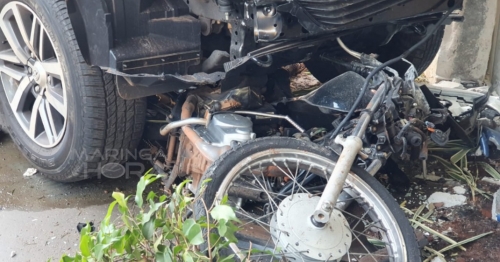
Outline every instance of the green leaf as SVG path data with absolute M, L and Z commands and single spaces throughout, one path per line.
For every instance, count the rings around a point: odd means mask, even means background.
M 163 227 L 166 223 L 163 219 L 155 219 L 154 222 L 155 228 L 159 228 Z
M 470 150 L 471 149 L 462 149 L 451 157 L 450 160 L 453 164 L 455 164 L 465 157 Z
M 86 234 L 83 234 L 80 239 L 80 250 L 83 256 L 86 257 L 90 257 L 91 255 L 90 242 L 92 241 L 90 236 Z M 88 227 L 88 226 L 89 225 L 85 226 Z
M 233 259 L 235 255 L 236 254 L 232 254 L 230 255 L 225 257 L 217 261 L 221 262 L 225 262 L 234 261 L 234 259 Z
M 203 243 L 204 243 L 204 241 L 201 227 L 199 224 L 198 225 L 194 219 L 186 219 L 188 220 L 184 221 L 182 231 L 185 237 L 186 237 L 190 244 L 195 245 L 199 245 Z
M 131 255 L 130 257 L 132 261 L 140 261 L 138 260 L 142 259 L 142 255 L 139 248 L 137 248 L 132 251 L 130 255 Z
M 141 177 L 137 185 L 136 193 L 135 197 L 135 201 L 139 208 L 142 208 L 143 204 L 143 193 L 147 185 L 151 184 L 159 178 L 163 177 L 158 175 L 148 174 L 150 173 L 152 169 L 149 169 L 143 177 Z
M 182 191 L 186 185 L 187 184 L 193 181 L 191 180 L 185 180 L 176 187 L 175 194 L 178 196 L 183 196 Z
M 173 253 L 174 257 L 181 253 L 185 247 L 183 246 L 185 245 L 178 245 L 173 248 Z
M 142 233 L 144 237 L 148 240 L 152 240 L 151 239 L 155 230 L 154 223 L 155 225 L 154 220 L 150 220 L 142 226 Z
M 157 196 L 156 195 L 154 191 L 150 191 L 148 194 L 147 198 L 148 202 L 150 200 L 155 200 L 153 199 Z
M 226 221 L 223 219 L 222 218 L 219 222 L 218 226 L 217 226 L 219 234 L 221 235 L 219 236 L 225 236 L 226 232 L 227 232 L 227 228 Z
M 230 206 L 224 205 L 217 205 L 219 206 L 215 206 L 210 213 L 214 219 L 220 221 L 220 220 L 231 221 L 239 221 L 236 216 L 235 212 L 234 211 Z
M 125 208 L 123 209 L 128 209 L 128 207 L 125 198 L 124 194 L 120 192 L 113 192 L 112 195 L 112 197 L 116 200 L 120 207 Z
M 119 236 L 117 239 L 116 237 L 112 246 L 115 250 L 117 254 L 123 254 L 125 250 L 125 246 L 126 240 L 125 236 Z M 118 231 L 117 229 L 117 233 L 121 233 Z
M 222 199 L 220 203 L 222 205 L 226 205 L 228 201 L 228 196 L 226 193 Z
M 158 262 L 171 262 L 173 261 L 169 254 L 166 252 L 156 252 L 155 255 L 155 261 Z
M 230 222 L 228 222 L 226 223 L 227 227 L 226 233 L 224 236 L 227 240 L 234 243 L 238 242 L 237 238 L 235 237 L 235 233 L 240 229 L 232 223 Z
M 209 237 L 210 241 L 210 244 L 213 245 L 222 237 L 218 234 L 214 233 L 210 233 Z
M 142 196 L 144 189 L 145 191 L 146 183 L 145 176 L 142 176 L 137 185 L 136 193 L 135 197 L 135 201 L 138 207 L 141 208 L 142 208 L 143 202 L 143 196 Z
M 167 196 L 165 195 L 163 195 L 159 197 L 159 202 L 164 202 L 167 198 Z
M 130 230 L 127 230 L 124 236 L 124 248 L 127 254 L 132 252 L 132 248 L 135 244 L 136 240 L 135 235 L 132 234 Z
M 171 232 L 166 232 L 165 236 L 163 237 L 167 240 L 171 240 L 176 236 Z
M 185 251 L 183 254 L 183 258 L 184 262 L 194 262 L 194 260 L 192 256 L 189 251 Z
M 93 250 L 95 259 L 98 261 L 101 261 L 103 257 L 104 253 L 104 248 L 106 247 L 102 244 L 98 244 L 96 245 L 95 245 Z
M 115 201 L 113 202 L 109 205 L 107 213 L 103 221 L 103 224 L 108 225 L 109 225 L 109 224 L 112 214 L 114 208 L 117 203 L 117 201 Z
M 75 258 L 67 256 L 68 255 L 64 255 L 60 260 L 60 262 L 72 262 L 77 261 Z
M 500 180 L 500 173 L 493 168 L 492 166 L 487 163 L 483 162 L 477 162 L 477 164 L 481 166 L 489 175 L 498 180 Z

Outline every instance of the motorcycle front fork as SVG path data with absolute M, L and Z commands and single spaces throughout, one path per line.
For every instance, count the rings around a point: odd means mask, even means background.
M 330 219 L 331 213 L 336 206 L 339 198 L 345 198 L 345 196 L 341 195 L 347 177 L 355 160 L 363 145 L 362 140 L 368 126 L 371 121 L 372 115 L 379 107 L 385 97 L 386 89 L 385 85 L 382 85 L 377 91 L 364 111 L 362 112 L 358 122 L 351 135 L 344 139 L 342 134 L 335 138 L 335 142 L 342 145 L 343 149 L 333 170 L 329 178 L 326 186 L 311 218 L 312 224 L 320 228 L 323 227 Z M 348 203 L 344 203 L 341 207 L 346 207 Z M 345 199 L 340 199 L 341 201 L 345 201 Z

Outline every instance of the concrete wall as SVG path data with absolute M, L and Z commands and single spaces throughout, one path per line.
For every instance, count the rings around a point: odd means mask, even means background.
M 496 91 L 500 95 L 500 4 L 498 4 L 497 9 L 496 25 L 494 33 L 494 41 L 492 45 L 492 49 L 490 61 L 488 70 L 487 75 L 487 79 L 491 79 L 491 89 L 489 90 Z
M 454 22 L 446 28 L 442 46 L 437 58 L 436 73 L 437 78 L 446 80 L 459 79 L 462 81 L 471 81 L 481 84 L 485 82 L 492 49 L 492 46 L 499 2 L 498 0 L 465 0 L 463 13 L 464 17 L 464 22 Z

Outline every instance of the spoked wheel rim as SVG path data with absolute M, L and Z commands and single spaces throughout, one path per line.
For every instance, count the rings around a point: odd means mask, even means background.
M 336 222 L 332 222 L 333 229 L 330 238 L 320 237 L 314 238 L 310 221 L 310 209 L 315 209 L 310 205 L 315 203 L 312 199 L 319 197 L 326 182 L 323 178 L 330 174 L 335 165 L 331 160 L 322 156 L 298 150 L 286 149 L 271 149 L 249 156 L 234 167 L 227 175 L 216 194 L 215 202 L 216 206 L 227 197 L 228 203 L 234 207 L 237 215 L 241 222 L 241 229 L 238 233 L 238 247 L 232 250 L 247 255 L 249 246 L 254 250 L 250 256 L 251 261 L 406 261 L 407 253 L 402 233 L 391 212 L 377 193 L 361 178 L 351 172 L 344 186 L 344 196 L 350 196 L 339 201 L 333 213 L 338 218 Z M 288 217 L 293 225 L 286 225 L 286 219 L 278 219 L 281 214 L 294 214 L 294 218 Z M 291 237 L 282 237 L 272 232 L 276 230 Z M 296 204 L 295 212 L 287 203 Z M 307 199 L 301 207 L 299 198 Z M 348 207 L 343 211 L 342 204 L 349 203 Z
M 7 97 L 8 102 L 18 123 L 31 140 L 40 146 L 46 148 L 53 148 L 60 142 L 64 135 L 67 119 L 67 108 L 66 87 L 61 64 L 54 48 L 54 44 L 41 21 L 32 9 L 23 3 L 14 1 L 5 5 L 0 13 L 0 30 L 6 40 L 0 48 L 0 73 L 1 83 Z

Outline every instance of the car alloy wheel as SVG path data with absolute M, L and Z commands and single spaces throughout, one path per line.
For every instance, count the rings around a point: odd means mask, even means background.
M 5 5 L 0 14 L 0 28 L 7 41 L 0 52 L 0 76 L 4 90 L 16 119 L 31 140 L 40 146 L 46 148 L 53 148 L 60 142 L 64 135 L 67 116 L 67 103 L 64 78 L 61 65 L 54 49 L 54 45 L 41 21 L 31 8 L 20 2 L 13 1 Z

